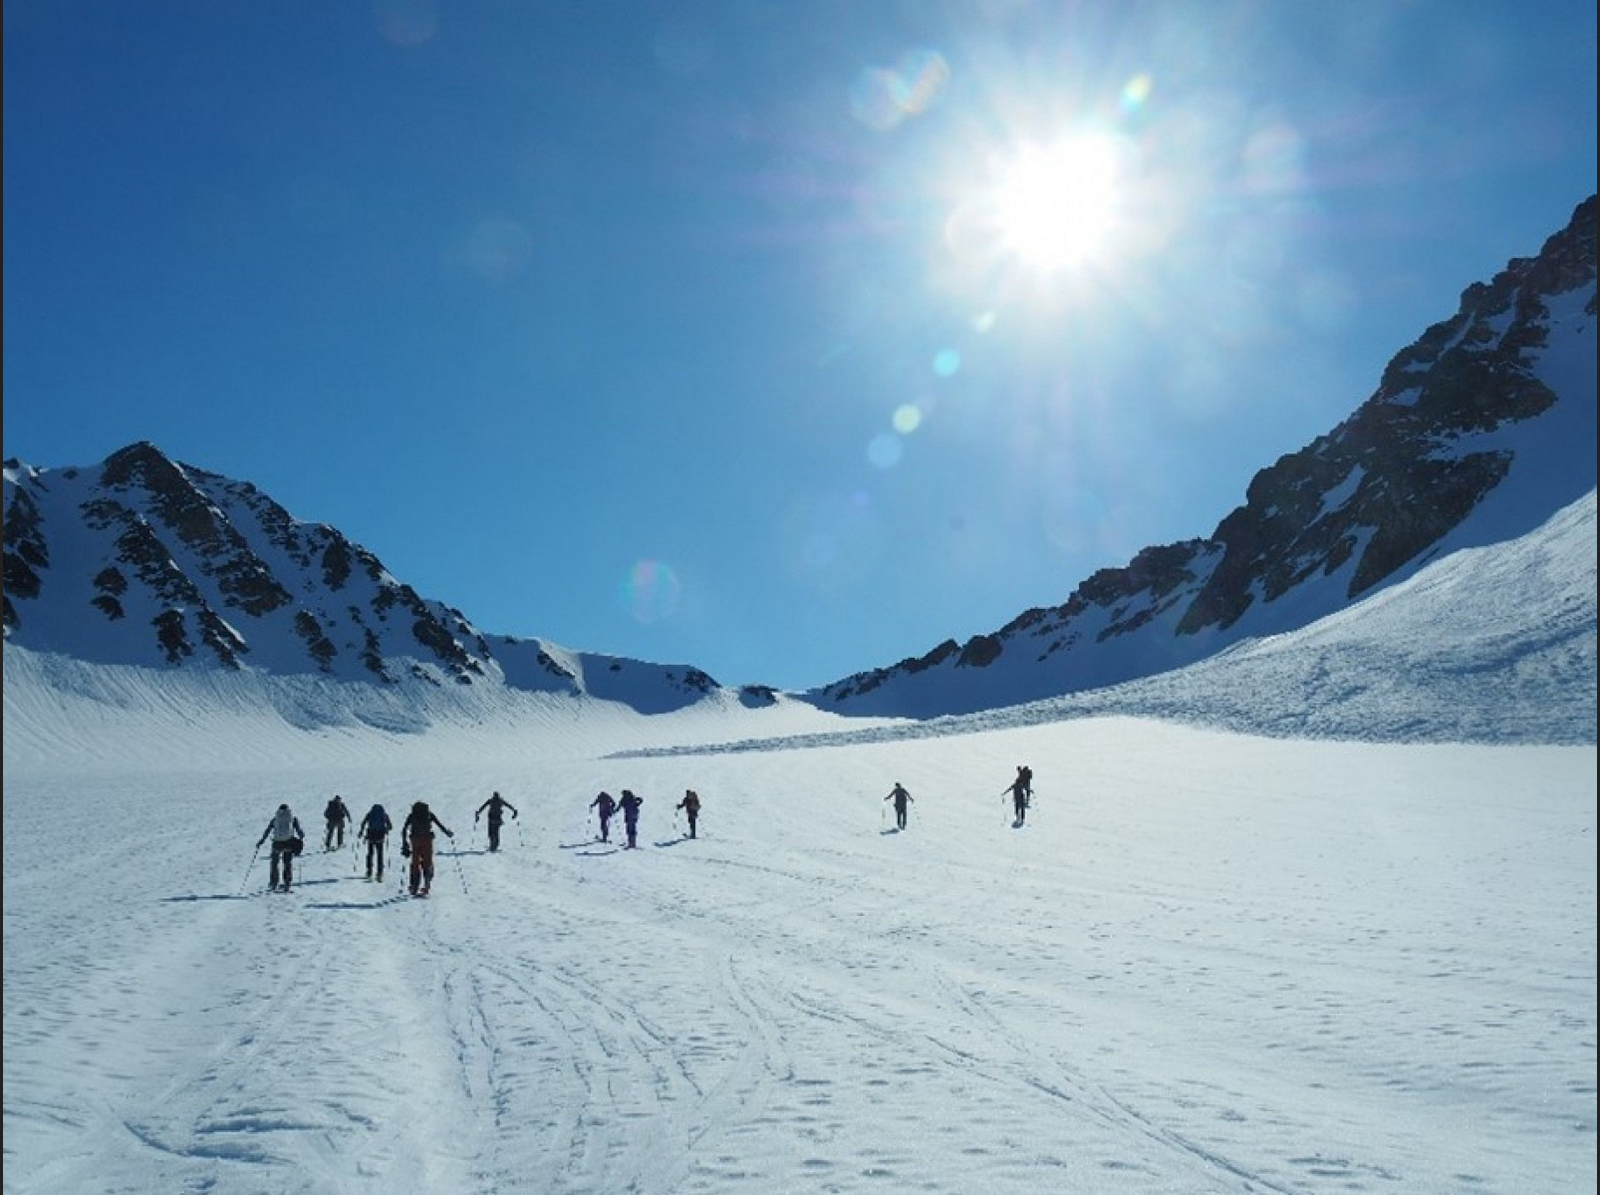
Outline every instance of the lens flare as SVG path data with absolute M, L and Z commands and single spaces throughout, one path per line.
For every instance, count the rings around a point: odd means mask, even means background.
M 433 0 L 375 0 L 374 15 L 381 35 L 394 44 L 409 47 L 424 44 L 433 37 L 437 29 L 438 18 Z
M 889 131 L 901 124 L 907 117 L 920 115 L 929 109 L 942 91 L 949 77 L 949 67 L 942 55 L 933 50 L 919 49 L 903 55 L 893 67 L 876 67 L 863 69 L 850 87 L 849 100 L 852 113 L 858 122 L 877 131 Z
M 681 584 L 673 569 L 662 561 L 640 560 L 633 565 L 621 587 L 620 595 L 623 606 L 637 622 L 648 625 L 666 620 L 676 612 L 681 595 Z
M 867 451 L 868 460 L 874 466 L 880 469 L 889 469 L 898 464 L 902 454 L 902 443 L 900 437 L 892 433 L 881 433 L 873 438 L 869 443 Z

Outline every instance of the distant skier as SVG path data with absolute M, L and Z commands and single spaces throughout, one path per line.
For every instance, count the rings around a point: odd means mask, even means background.
M 280 804 L 257 843 L 257 849 L 270 838 L 272 842 L 269 877 L 269 885 L 272 890 L 290 892 L 292 883 L 292 860 L 303 849 L 304 833 L 300 823 L 287 804 Z
M 907 825 L 908 803 L 914 803 L 914 800 L 906 789 L 897 781 L 889 795 L 884 798 L 885 801 L 893 800 L 897 825 L 897 829 L 905 829 Z
M 488 848 L 490 852 L 497 852 L 499 848 L 500 832 L 506 809 L 510 809 L 513 818 L 519 818 L 519 811 L 496 792 L 478 808 L 475 817 L 475 823 L 480 819 L 485 809 L 489 812 L 488 827 Z
M 385 867 L 385 849 L 387 836 L 392 828 L 392 821 L 381 803 L 375 803 L 363 818 L 358 828 L 358 836 L 366 842 L 366 879 L 373 879 L 375 869 L 377 882 L 383 882 Z
M 343 845 L 346 822 L 353 822 L 353 815 L 337 793 L 325 807 L 326 832 L 325 837 L 325 853 Z
M 412 896 L 427 896 L 431 888 L 431 882 L 434 875 L 433 848 L 433 827 L 437 826 L 448 837 L 453 839 L 453 834 L 431 811 L 426 803 L 418 801 L 414 804 L 402 828 L 401 855 L 410 857 L 409 890 Z
M 598 815 L 600 832 L 599 839 L 603 842 L 609 842 L 609 823 L 617 807 L 615 799 L 607 791 L 601 791 L 589 807 L 598 810 Z
M 688 837 L 692 839 L 697 837 L 697 821 L 701 803 L 697 794 L 694 790 L 688 789 L 684 798 L 675 808 L 684 810 L 686 816 L 688 828 Z
M 636 841 L 639 810 L 643 800 L 627 789 L 623 789 L 619 803 L 623 813 L 627 841 L 626 846 L 628 850 L 638 847 Z
M 1017 776 L 1008 788 L 1013 800 L 1014 810 L 1014 825 L 1019 827 L 1024 824 L 1026 811 L 1031 801 L 1031 787 L 1032 775 L 1031 768 L 1025 765 L 1018 765 Z

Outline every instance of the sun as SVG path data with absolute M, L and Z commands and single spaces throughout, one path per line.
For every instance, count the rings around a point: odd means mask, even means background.
M 1033 269 L 1048 271 L 1084 264 L 1106 252 L 1118 222 L 1123 180 L 1122 154 L 1116 139 L 1100 134 L 1078 133 L 1047 144 L 1029 144 L 1018 147 L 998 167 L 990 197 L 990 213 L 999 249 L 1020 264 Z

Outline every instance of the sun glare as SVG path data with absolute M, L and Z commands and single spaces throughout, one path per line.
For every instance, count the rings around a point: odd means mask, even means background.
M 1001 249 L 1027 267 L 1049 270 L 1080 263 L 1102 251 L 1117 221 L 1121 167 L 1116 143 L 1108 137 L 1087 134 L 1068 138 L 1047 146 L 1030 145 L 1019 149 L 1000 171 L 993 193 L 993 218 Z

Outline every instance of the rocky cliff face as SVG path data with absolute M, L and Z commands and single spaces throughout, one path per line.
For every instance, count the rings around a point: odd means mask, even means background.
M 1103 570 L 1088 578 L 1059 606 L 1030 610 L 992 634 L 941 644 L 922 657 L 849 677 L 807 695 L 822 706 L 846 712 L 923 716 L 985 709 L 1000 692 L 1038 698 L 1099 687 L 1189 664 L 1249 638 L 1295 629 L 1410 575 L 1442 552 L 1519 535 L 1595 487 L 1596 200 L 1591 196 L 1535 258 L 1514 260 L 1490 282 L 1467 288 L 1455 316 L 1432 327 L 1390 362 L 1375 393 L 1339 426 L 1255 475 L 1240 505 L 1204 538 L 1143 550 L 1124 568 Z

